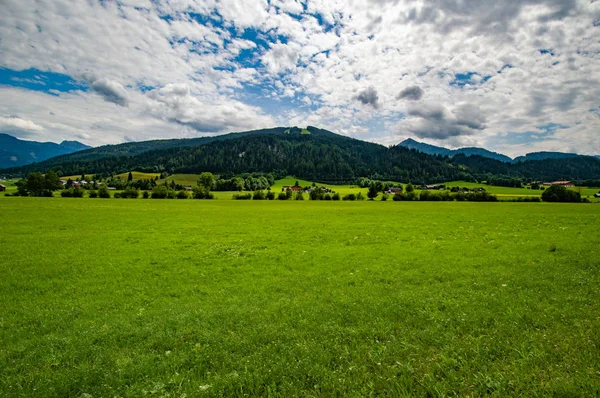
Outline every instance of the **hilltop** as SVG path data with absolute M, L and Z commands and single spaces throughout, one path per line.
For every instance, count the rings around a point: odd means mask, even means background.
M 467 148 L 450 156 L 444 153 L 428 154 L 416 148 L 409 148 L 402 144 L 389 147 L 340 135 L 324 129 L 308 126 L 307 128 L 281 127 L 190 139 L 159 140 L 108 145 L 59 156 L 41 162 L 1 171 L 8 175 L 23 175 L 32 171 L 44 172 L 52 169 L 65 175 L 98 174 L 106 175 L 123 173 L 132 170 L 155 173 L 194 173 L 205 171 L 226 175 L 253 172 L 265 172 L 296 176 L 324 182 L 338 183 L 354 181 L 357 177 L 419 183 L 431 183 L 455 180 L 522 179 L 549 180 L 568 179 L 579 180 L 600 179 L 600 160 L 593 157 L 581 156 L 536 160 L 526 160 L 514 163 L 489 157 L 492 152 L 477 148 Z

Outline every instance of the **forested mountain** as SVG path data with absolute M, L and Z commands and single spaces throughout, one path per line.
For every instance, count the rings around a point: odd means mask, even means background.
M 473 176 L 478 180 L 487 180 L 493 177 L 499 176 L 513 178 L 520 178 L 528 180 L 546 181 L 561 180 L 594 180 L 600 178 L 600 160 L 594 157 L 588 156 L 581 156 L 561 158 L 557 159 L 529 160 L 510 164 L 479 156 L 472 156 L 458 155 L 451 159 L 452 163 L 458 166 L 466 167 Z
M 514 162 L 520 162 L 530 160 L 560 159 L 571 158 L 582 156 L 574 153 L 550 152 L 531 152 L 533 153 L 528 153 L 524 156 L 520 156 L 514 159 Z
M 49 142 L 41 142 L 21 140 L 7 134 L 0 133 L 0 168 L 6 168 L 20 166 L 45 160 L 59 155 L 68 154 L 86 149 L 91 147 L 76 141 L 64 141 L 60 144 Z
M 470 180 L 503 179 L 549 180 L 568 179 L 600 179 L 600 160 L 593 157 L 584 157 L 520 162 L 516 164 L 508 163 L 477 155 L 458 154 L 452 157 L 434 156 L 398 145 L 388 147 L 351 138 L 313 127 L 303 129 L 283 127 L 188 140 L 167 140 L 125 144 L 96 148 L 74 154 L 61 156 L 39 163 L 1 171 L 6 174 L 23 175 L 32 171 L 46 171 L 52 169 L 64 175 L 79 175 L 83 173 L 93 173 L 106 175 L 134 170 L 150 172 L 187 173 L 210 172 L 229 175 L 250 172 L 275 172 L 325 182 L 350 182 L 359 177 L 417 183 L 432 183 L 463 179 Z
M 470 147 L 466 147 L 453 150 L 424 143 L 419 142 L 409 138 L 400 143 L 399 145 L 410 149 L 414 149 L 427 154 L 434 155 L 448 156 L 451 157 L 461 154 L 468 156 L 472 156 L 477 155 L 505 162 L 512 162 L 511 158 L 505 155 L 490 151 L 484 148 Z

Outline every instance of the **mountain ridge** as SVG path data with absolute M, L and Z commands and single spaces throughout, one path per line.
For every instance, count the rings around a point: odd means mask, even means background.
M 43 142 L 23 140 L 5 133 L 0 133 L 0 169 L 12 167 L 17 167 L 41 161 L 58 156 L 68 154 L 87 149 L 92 147 L 76 141 L 63 141 L 59 144 L 51 142 Z
M 600 180 L 600 159 L 593 157 L 580 156 L 546 160 L 529 160 L 515 163 L 504 162 L 474 153 L 459 153 L 451 157 L 431 155 L 399 145 L 387 147 L 379 144 L 360 140 L 315 127 L 309 126 L 305 129 L 294 127 L 280 127 L 190 139 L 159 140 L 103 146 L 56 157 L 37 163 L 1 171 L 5 174 L 23 176 L 30 172 L 54 170 L 64 175 L 97 174 L 105 176 L 134 170 L 147 172 L 190 173 L 209 171 L 222 175 L 236 175 L 251 172 L 262 172 L 291 175 L 316 181 L 354 181 L 358 177 L 416 183 L 433 183 L 457 180 L 479 181 L 500 180 Z
M 507 163 L 515 163 L 534 160 L 560 159 L 591 156 L 572 153 L 547 151 L 531 152 L 513 159 L 506 155 L 488 150 L 484 148 L 474 147 L 463 147 L 454 150 L 420 142 L 409 137 L 398 145 L 426 153 L 432 155 L 438 155 L 452 157 L 461 154 L 468 156 L 478 155 L 484 157 L 501 161 Z M 600 159 L 600 155 L 592 155 L 591 157 Z

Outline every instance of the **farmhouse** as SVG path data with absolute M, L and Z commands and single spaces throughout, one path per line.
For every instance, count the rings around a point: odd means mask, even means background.
M 600 192 L 593 195 L 595 196 L 593 197 L 600 198 Z
M 385 193 L 389 194 L 393 194 L 400 193 L 402 192 L 402 188 L 396 187 L 390 187 Z
M 298 192 L 302 190 L 302 187 L 295 185 L 293 186 L 283 186 L 282 188 L 282 192 L 289 190 L 293 192 Z
M 6 186 L 2 184 L 0 184 L 0 192 L 5 191 L 6 191 Z
M 442 185 L 427 185 L 424 187 L 428 190 L 443 190 L 445 189 L 445 185 L 441 184 Z
M 558 185 L 566 187 L 573 187 L 576 185 L 571 181 L 556 181 L 549 184 L 552 185 Z M 544 185 L 546 185 L 545 183 Z

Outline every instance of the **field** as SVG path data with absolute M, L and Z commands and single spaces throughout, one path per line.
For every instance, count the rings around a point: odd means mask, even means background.
M 481 187 L 486 189 L 489 192 L 498 196 L 499 200 L 503 200 L 521 197 L 530 197 L 541 196 L 543 192 L 542 190 L 533 190 L 525 188 L 518 188 L 494 186 L 484 184 L 467 182 L 465 181 L 451 181 L 444 184 L 448 187 L 459 186 L 457 187 L 477 188 Z M 594 200 L 593 195 L 598 192 L 600 192 L 600 188 L 588 187 L 577 187 L 572 189 L 580 193 L 582 197 L 587 197 L 591 200 Z
M 176 174 L 166 177 L 168 178 L 161 179 L 157 181 L 158 184 L 162 184 L 165 182 L 169 182 L 174 181 L 179 184 L 186 186 L 194 186 L 197 184 L 198 174 Z
M 336 192 L 340 193 L 341 196 L 351 193 L 357 194 L 361 191 L 365 196 L 369 190 L 366 188 L 361 188 L 357 185 L 338 185 L 324 184 L 316 182 L 318 187 L 324 186 Z M 285 186 L 294 185 L 298 181 L 299 185 L 303 187 L 310 186 L 314 183 L 311 181 L 299 179 L 292 177 L 287 177 L 283 179 L 276 180 L 274 185 L 270 188 L 277 193 L 282 191 L 282 187 Z
M 600 395 L 600 233 L 600 206 L 593 204 L 499 203 L 183 201 L 0 197 L 2 261 L 0 263 L 0 389 L 3 397 L 359 396 L 546 396 L 587 397 Z

